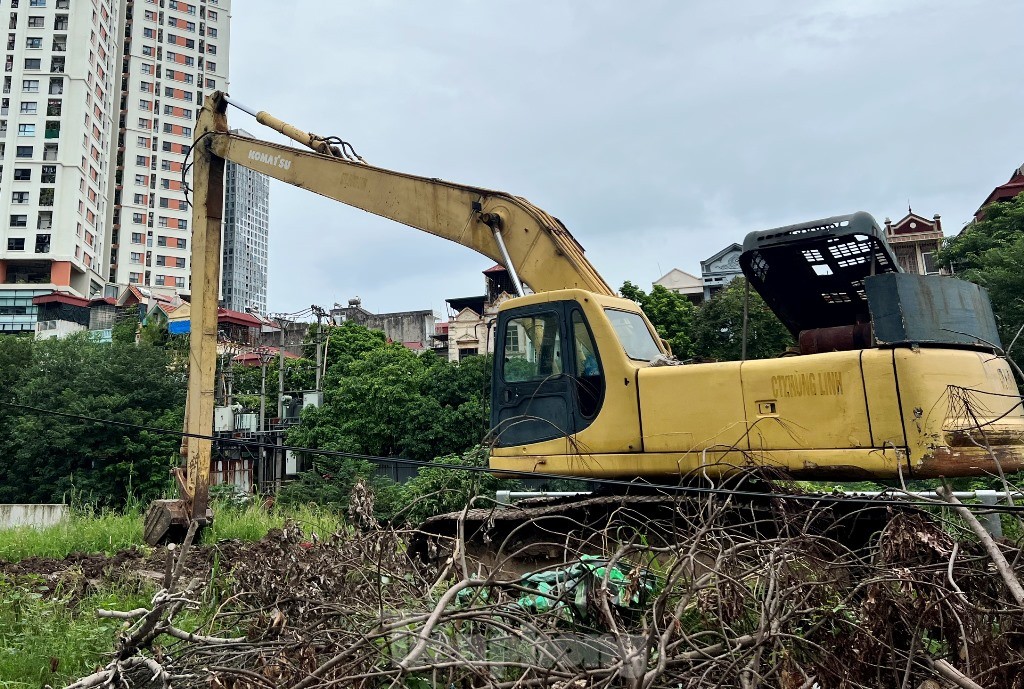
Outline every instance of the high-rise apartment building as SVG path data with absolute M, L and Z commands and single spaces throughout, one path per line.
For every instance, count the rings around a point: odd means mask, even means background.
M 222 298 L 226 308 L 242 312 L 249 308 L 265 315 L 267 307 L 267 299 L 269 196 L 270 181 L 266 175 L 230 162 L 226 166 L 224 219 L 223 234 Z M 251 136 L 247 131 L 235 130 L 245 136 Z
M 182 173 L 197 114 L 206 93 L 227 88 L 230 0 L 2 0 L 9 12 L 0 120 L 0 333 L 32 331 L 36 320 L 32 298 L 56 290 L 86 297 L 101 294 L 105 281 L 189 290 L 190 216 Z
M 111 234 L 108 279 L 112 282 L 189 290 L 191 214 L 186 197 L 186 188 L 192 176 L 183 174 L 198 112 L 206 95 L 215 90 L 227 90 L 230 0 L 125 0 L 123 60 L 121 66 L 119 129 L 116 158 L 116 188 L 111 211 Z
M 0 115 L 0 333 L 32 331 L 36 320 L 32 298 L 56 289 L 87 297 L 101 292 L 105 279 L 107 222 L 111 145 L 115 122 L 119 36 L 125 0 L 7 0 L 8 24 Z

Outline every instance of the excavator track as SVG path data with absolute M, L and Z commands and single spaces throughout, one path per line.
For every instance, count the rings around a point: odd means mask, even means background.
M 435 516 L 421 523 L 410 542 L 410 553 L 426 563 L 464 556 L 482 571 L 520 573 L 570 562 L 583 554 L 597 554 L 626 543 L 639 543 L 653 547 L 672 547 L 691 534 L 699 521 L 725 533 L 741 534 L 746 538 L 769 539 L 798 532 L 827 537 L 855 551 L 867 547 L 897 511 L 919 511 L 912 505 L 894 508 L 890 501 L 838 500 L 833 495 L 803 496 L 799 499 L 768 494 L 739 492 L 732 494 L 636 494 L 526 499 L 512 505 L 498 505 Z

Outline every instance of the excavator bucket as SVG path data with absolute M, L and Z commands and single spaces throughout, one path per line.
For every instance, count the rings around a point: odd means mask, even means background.
M 179 500 L 157 500 L 152 503 L 145 517 L 143 538 L 146 543 L 154 547 L 160 545 L 171 543 L 181 544 L 185 538 L 191 523 L 189 504 L 186 500 Z M 212 523 L 214 515 L 212 510 L 207 509 L 205 518 L 199 519 L 199 529 Z
M 145 517 L 143 538 L 146 543 L 154 547 L 160 545 L 168 543 L 182 543 L 188 530 L 189 522 L 188 507 L 185 500 L 178 500 L 157 500 L 152 503 Z

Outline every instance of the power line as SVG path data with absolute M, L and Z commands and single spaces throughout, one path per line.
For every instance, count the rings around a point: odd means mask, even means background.
M 501 475 L 518 478 L 528 473 L 532 479 L 571 480 L 610 486 L 648 489 L 685 494 L 704 495 L 743 496 L 756 498 L 779 499 L 820 503 L 855 503 L 879 506 L 889 505 L 927 507 L 946 506 L 942 501 L 918 499 L 887 499 L 829 494 L 812 494 L 778 493 L 737 489 L 648 483 L 634 480 L 574 476 L 542 472 L 500 469 L 477 466 L 470 466 L 396 457 L 387 457 L 291 445 L 281 445 L 179 431 L 111 419 L 105 419 L 10 402 L 0 402 L 0 406 L 99 424 L 103 424 L 166 435 L 209 440 L 215 444 L 227 444 L 308 453 L 322 456 L 363 460 L 373 463 L 395 463 L 412 466 Z M 980 505 L 964 504 L 967 508 L 989 512 L 1024 513 L 1024 505 Z

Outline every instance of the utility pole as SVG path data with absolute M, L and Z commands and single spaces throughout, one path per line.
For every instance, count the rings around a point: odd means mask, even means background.
M 265 347 L 261 347 L 256 350 L 261 364 L 261 388 L 259 418 L 259 432 L 258 437 L 261 446 L 257 450 L 257 459 L 255 468 L 257 489 L 262 489 L 264 478 L 265 449 L 262 445 L 265 439 L 266 423 L 265 425 L 266 387 L 267 367 L 272 357 L 271 352 Z
M 284 360 L 285 338 L 285 325 L 286 321 L 283 315 L 278 315 L 275 319 L 277 322 L 280 330 L 279 351 L 279 388 L 278 395 L 277 416 L 279 420 L 283 418 L 283 403 L 285 375 Z
M 277 407 L 278 429 L 275 435 L 275 444 L 283 445 L 283 428 L 285 377 L 285 365 L 284 356 L 286 331 L 285 326 L 287 322 L 283 314 L 278 314 L 275 318 L 280 329 L 279 350 L 278 402 Z M 279 450 L 274 450 L 274 464 L 271 478 L 274 482 L 276 492 L 280 487 L 284 472 L 284 453 Z
M 322 320 L 328 315 L 326 311 L 317 305 L 312 305 L 311 309 L 317 317 L 316 348 L 316 366 L 315 389 L 317 392 L 321 392 L 322 366 L 322 347 L 324 340 L 322 328 Z

